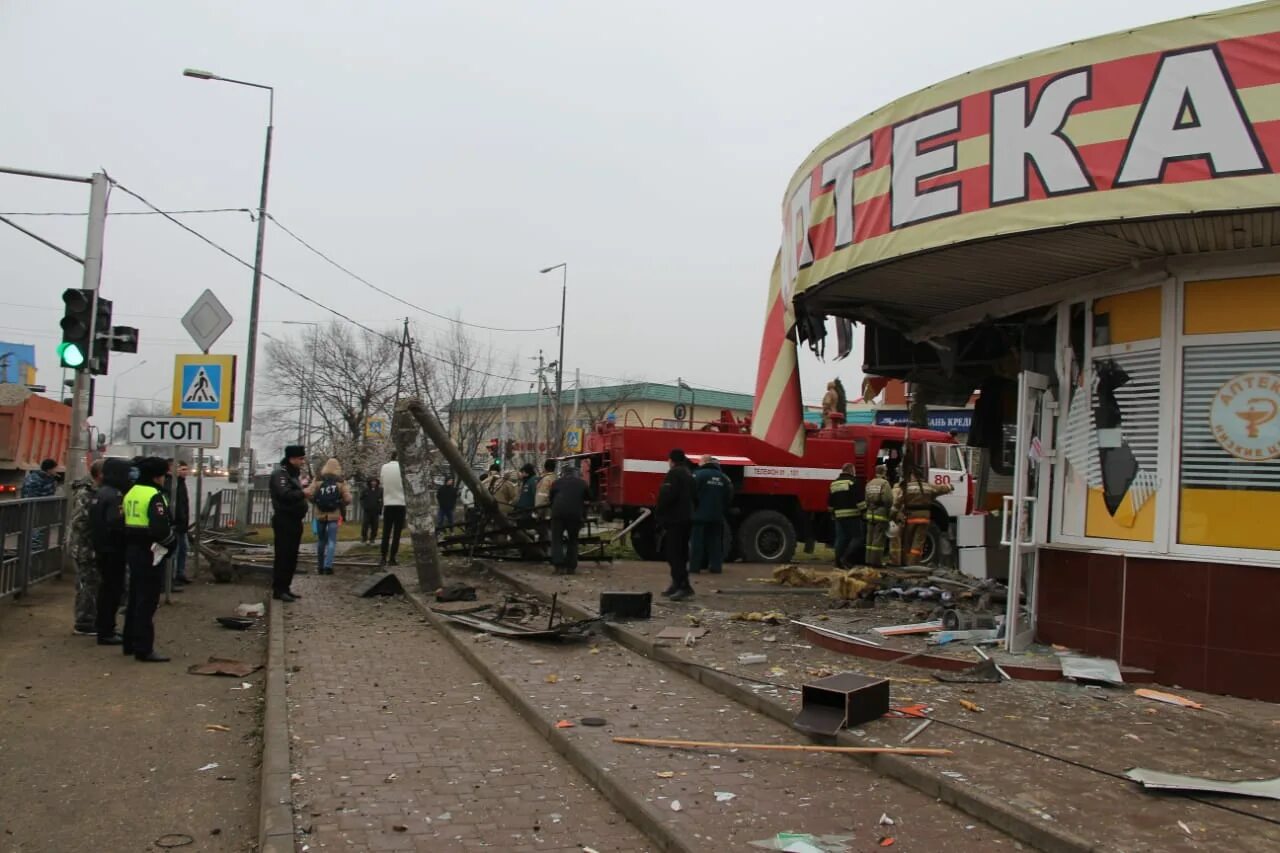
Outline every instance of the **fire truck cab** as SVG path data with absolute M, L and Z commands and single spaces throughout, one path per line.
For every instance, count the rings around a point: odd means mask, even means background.
M 974 505 L 973 459 L 948 433 L 888 426 L 852 425 L 809 431 L 804 456 L 791 455 L 749 435 L 749 424 L 724 411 L 720 420 L 687 430 L 605 421 L 587 435 L 583 453 L 575 455 L 588 464 L 592 494 L 605 520 L 620 519 L 629 524 L 656 505 L 658 490 L 669 468 L 668 453 L 678 447 L 696 463 L 709 456 L 715 457 L 736 488 L 726 539 L 727 558 L 770 563 L 789 562 L 799 541 L 810 551 L 815 541 L 832 542 L 834 534 L 827 506 L 829 483 L 852 461 L 859 483 L 865 486 L 880 459 L 887 465 L 890 481 L 897 483 L 905 460 L 927 470 L 930 483 L 950 483 L 956 491 L 937 500 L 929 542 L 922 563 L 943 563 L 954 553 L 954 518 L 971 512 Z M 641 559 L 660 560 L 662 531 L 649 516 L 631 530 L 631 543 Z

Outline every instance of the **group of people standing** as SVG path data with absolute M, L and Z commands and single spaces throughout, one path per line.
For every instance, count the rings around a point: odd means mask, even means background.
M 689 575 L 705 571 L 721 574 L 725 550 L 724 533 L 734 494 L 733 482 L 723 472 L 716 457 L 704 456 L 697 468 L 681 448 L 669 452 L 669 469 L 659 490 L 655 519 L 661 530 L 666 558 L 670 567 L 671 583 L 661 594 L 673 601 L 682 601 L 694 595 Z
M 931 507 L 936 497 L 950 493 L 954 489 L 949 483 L 929 484 L 919 471 L 909 465 L 902 482 L 895 486 L 888 480 L 887 465 L 877 464 L 874 477 L 864 485 L 858 481 L 853 463 L 845 463 L 841 472 L 829 485 L 828 505 L 833 519 L 835 563 L 837 568 L 847 569 L 857 565 L 880 567 L 892 558 L 890 525 L 896 521 L 901 529 L 900 556 L 904 564 L 911 565 L 922 558 L 932 520 Z
M 525 463 L 520 469 L 503 472 L 499 463 L 494 463 L 481 481 L 481 486 L 493 499 L 500 514 L 513 523 L 529 518 L 534 522 L 533 526 L 549 538 L 551 562 L 557 574 L 576 574 L 579 556 L 579 537 L 586 517 L 590 486 L 582 477 L 577 464 L 565 463 L 557 467 L 556 459 L 546 459 L 541 475 L 531 463 Z
M 178 482 L 172 482 L 172 460 L 150 457 L 132 461 L 115 458 L 94 460 L 86 477 L 72 485 L 74 499 L 69 522 L 69 543 L 76 568 L 75 634 L 96 636 L 98 645 L 121 646 L 124 653 L 144 662 L 164 662 L 170 660 L 155 649 L 154 615 L 165 585 L 165 572 L 175 570 L 186 584 L 185 567 L 179 568 L 178 555 L 185 557 L 186 534 L 190 522 L 183 464 L 177 468 Z M 127 594 L 123 634 L 116 633 L 116 619 L 121 600 Z M 177 495 L 171 505 L 170 491 Z
M 314 510 L 313 523 L 317 544 L 317 574 L 332 575 L 340 527 L 346 520 L 347 509 L 355 500 L 338 458 L 328 458 L 316 477 L 304 483 L 305 446 L 291 445 L 285 448 L 284 457 L 272 472 L 269 484 L 273 513 L 272 526 L 275 538 L 273 568 L 273 598 L 290 604 L 301 597 L 291 586 L 298 569 L 298 559 L 305 519 Z M 391 460 L 381 467 L 379 477 L 369 479 L 360 497 L 363 516 L 361 543 L 372 543 L 377 537 L 380 518 L 382 522 L 381 554 L 380 565 L 395 565 L 406 518 L 405 496 L 400 465 L 393 452 Z

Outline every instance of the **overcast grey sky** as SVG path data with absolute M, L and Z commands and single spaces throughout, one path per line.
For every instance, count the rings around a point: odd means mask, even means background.
M 836 129 L 912 90 L 1007 57 L 1086 37 L 1222 7 L 1222 3 L 1172 0 L 830 2 L 396 2 L 6 0 L 0 4 L 1 165 L 85 174 L 99 168 L 164 208 L 256 207 L 266 110 L 265 92 L 181 77 L 186 66 L 276 86 L 276 133 L 269 209 L 282 223 L 380 286 L 442 313 L 499 326 L 554 326 L 558 320 L 559 276 L 538 276 L 539 267 L 569 261 L 566 364 L 594 376 L 673 381 L 678 374 L 702 385 L 746 392 L 753 390 L 768 276 L 779 238 L 779 208 L 787 179 L 811 149 Z M 116 321 L 143 328 L 140 354 L 112 357 L 112 376 L 98 382 L 100 400 L 109 396 L 114 378 L 143 358 L 149 362 L 119 382 L 120 399 L 167 398 L 173 353 L 194 351 L 177 320 L 203 288 L 213 288 L 238 321 L 214 351 L 244 351 L 250 273 L 158 217 L 116 217 L 108 225 L 102 292 L 115 300 Z M 37 344 L 41 382 L 56 387 L 60 292 L 79 283 L 80 267 L 6 227 L 0 227 L 0 340 Z M 265 269 L 319 300 L 378 328 L 395 325 L 407 310 L 324 265 L 280 232 L 268 230 Z M 82 187 L 0 175 L 0 211 L 85 210 L 88 192 Z M 255 227 L 246 214 L 217 214 L 185 220 L 245 258 L 252 258 Z M 327 320 L 327 314 L 264 282 L 262 328 L 277 335 L 282 319 Z M 556 332 L 494 335 L 493 344 L 507 354 L 555 356 Z M 856 364 L 825 366 L 802 354 L 805 399 L 816 399 L 833 370 L 855 389 Z M 84 219 L 22 219 L 79 254 L 83 250 Z M 112 211 L 140 209 L 117 191 Z

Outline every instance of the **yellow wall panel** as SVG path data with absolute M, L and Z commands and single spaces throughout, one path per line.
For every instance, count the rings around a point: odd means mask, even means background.
M 1280 330 L 1280 276 L 1262 276 L 1186 283 L 1184 303 L 1184 332 L 1189 335 Z
M 1085 536 L 1092 537 L 1145 542 L 1154 542 L 1154 534 L 1158 496 L 1152 497 L 1135 513 L 1127 496 L 1114 519 L 1106 509 L 1102 488 L 1090 488 L 1086 513 Z
M 1110 341 L 1113 345 L 1157 338 L 1161 335 L 1161 320 L 1162 288 L 1158 286 L 1137 291 L 1101 298 L 1094 301 L 1094 316 L 1109 314 Z
M 1271 550 L 1280 550 L 1280 492 L 1189 488 L 1182 490 L 1178 539 L 1181 544 L 1206 545 Z

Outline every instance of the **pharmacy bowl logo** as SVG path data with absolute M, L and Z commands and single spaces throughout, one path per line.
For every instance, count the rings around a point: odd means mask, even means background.
M 1227 452 L 1238 458 L 1249 461 L 1263 461 L 1280 458 L 1280 374 L 1260 371 L 1240 374 L 1227 382 L 1216 392 L 1210 408 L 1210 425 L 1216 439 Z

